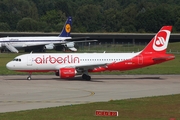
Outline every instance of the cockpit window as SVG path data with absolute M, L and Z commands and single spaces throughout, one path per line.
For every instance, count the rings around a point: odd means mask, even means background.
M 20 63 L 21 59 L 16 58 L 12 60 L 15 61 L 19 61 Z

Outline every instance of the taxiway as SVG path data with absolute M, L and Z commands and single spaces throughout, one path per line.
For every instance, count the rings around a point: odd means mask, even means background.
M 179 94 L 180 92 L 179 85 L 180 87 L 180 75 L 91 75 L 93 81 L 84 81 L 79 78 L 72 79 L 68 80 L 64 80 L 52 75 L 33 75 L 31 81 L 26 80 L 27 76 L 23 75 L 11 75 L 7 76 L 0 76 L 0 112 L 10 112 L 15 111 L 35 109 L 51 107 L 67 105 L 81 104 L 94 102 L 114 100 L 127 99 L 143 97 L 164 95 Z

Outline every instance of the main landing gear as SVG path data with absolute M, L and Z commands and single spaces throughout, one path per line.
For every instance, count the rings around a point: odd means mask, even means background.
M 83 73 L 82 78 L 88 81 L 92 80 L 91 79 L 91 76 L 87 75 L 88 74 L 84 74 Z
M 31 77 L 32 73 L 29 73 L 29 77 L 28 75 L 27 80 L 31 80 L 32 78 Z

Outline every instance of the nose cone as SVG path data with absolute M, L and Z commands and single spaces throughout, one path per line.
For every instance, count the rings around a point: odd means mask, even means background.
M 12 69 L 16 66 L 11 63 L 13 62 L 9 62 L 6 64 L 6 68 L 10 70 L 14 70 Z

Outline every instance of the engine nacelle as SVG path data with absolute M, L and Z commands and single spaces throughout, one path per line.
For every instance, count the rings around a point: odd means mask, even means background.
M 49 45 L 45 45 L 45 48 L 49 50 L 55 49 L 54 48 L 54 44 L 47 44 Z
M 0 43 L 0 48 L 5 48 L 5 43 Z
M 67 42 L 65 46 L 72 51 L 76 51 L 78 50 L 74 47 L 75 43 L 73 42 L 68 42 L 68 44 Z
M 57 77 L 59 75 L 60 78 L 65 78 L 63 79 L 70 78 L 74 78 L 77 72 L 75 69 L 76 68 L 60 68 L 58 72 L 57 74 L 56 72 Z
M 74 42 L 69 42 L 65 44 L 67 45 L 66 46 L 69 48 L 73 48 L 74 46 Z

